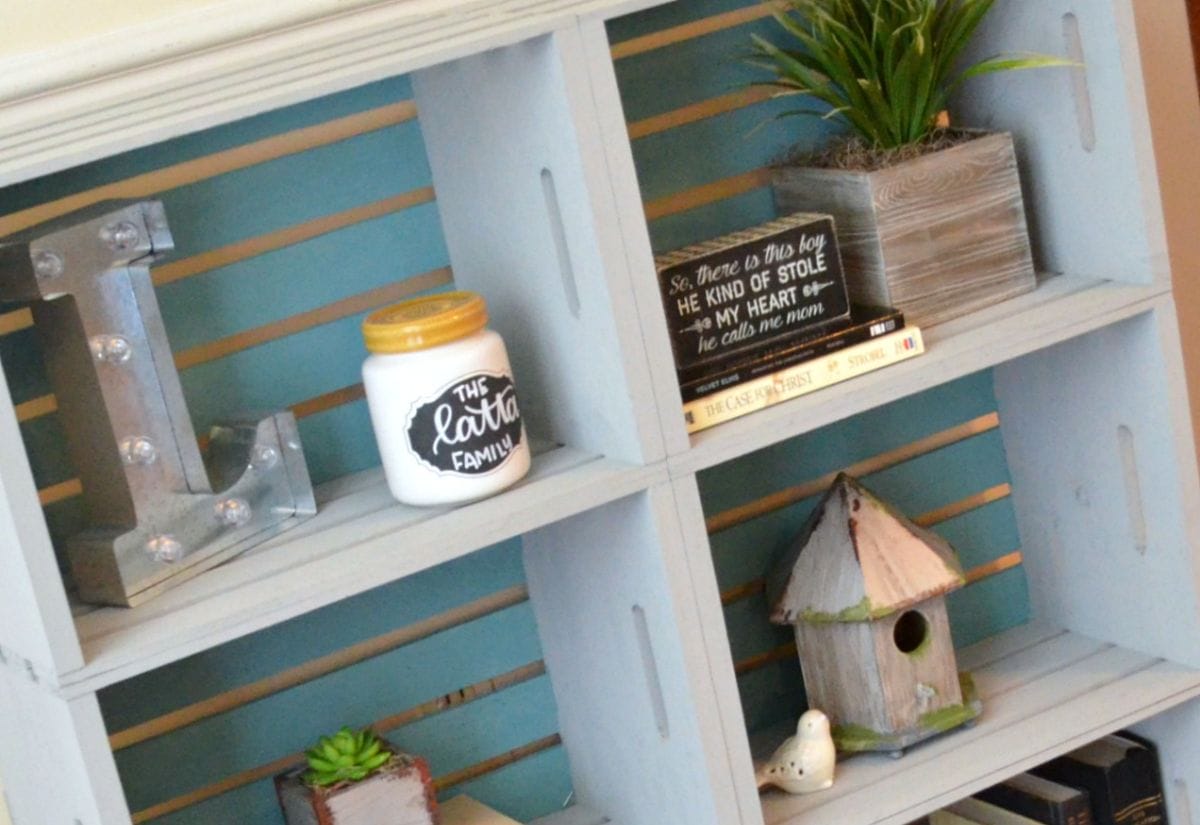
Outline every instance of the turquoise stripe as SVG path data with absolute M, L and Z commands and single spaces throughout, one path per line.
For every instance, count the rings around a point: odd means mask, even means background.
M 648 227 L 654 253 L 660 254 L 766 222 L 778 216 L 768 187 L 762 187 L 743 194 L 652 221 Z
M 634 38 L 654 33 L 742 7 L 755 5 L 759 3 L 742 0 L 677 0 L 644 11 L 615 18 L 609 21 L 607 25 L 610 42 L 615 44 Z
M 0 215 L 56 199 L 95 187 L 297 129 L 412 98 L 411 86 L 407 76 L 401 76 L 261 114 L 143 148 L 120 154 L 49 176 L 0 189 Z
M 430 203 L 361 223 L 285 248 L 163 286 L 157 292 L 173 350 L 177 352 L 251 328 L 285 319 L 447 265 L 449 258 L 442 239 L 436 204 Z
M 520 542 L 512 539 L 301 616 L 267 630 L 244 637 L 102 690 L 99 697 L 109 730 L 121 730 L 184 706 L 256 681 L 287 669 L 524 582 Z
M 49 380 L 46 374 L 37 335 L 33 328 L 23 330 L 0 337 L 0 358 L 13 402 L 19 404 L 46 394 L 50 392 Z M 1 304 L 0 312 L 6 312 L 18 308 L 15 304 Z
M 776 36 L 778 26 L 773 20 L 763 19 L 623 59 L 616 63 L 616 72 L 626 116 L 632 122 L 735 91 L 768 76 L 764 71 L 748 64 L 752 48 L 752 32 L 768 38 Z
M 273 701 L 257 702 L 119 752 L 116 756 L 131 806 L 143 808 L 302 749 L 322 735 L 343 725 L 361 726 L 536 660 L 541 655 L 530 606 L 520 605 L 295 687 Z M 386 734 L 398 747 L 427 757 L 436 774 L 456 770 L 491 755 L 490 748 L 500 752 L 532 739 L 512 716 L 528 721 L 534 727 L 553 733 L 557 725 L 548 689 L 533 693 L 524 684 Z M 173 764 L 173 754 L 189 753 L 186 764 Z M 455 725 L 462 726 L 461 736 L 447 735 Z M 233 735 L 237 749 L 222 747 Z M 487 730 L 487 736 L 470 735 L 473 730 Z
M 460 794 L 465 794 L 490 806 L 502 813 L 521 822 L 528 822 L 559 810 L 567 800 L 572 790 L 568 762 L 565 748 L 559 746 L 540 753 L 455 788 L 446 794 L 446 801 Z
M 1022 625 L 1031 619 L 1027 580 L 1022 568 L 1014 568 L 975 583 L 964 589 L 950 594 L 947 599 L 952 633 L 956 648 L 968 646 L 1009 629 Z
M 176 246 L 175 257 L 185 257 L 311 219 L 328 215 L 428 185 L 431 178 L 418 125 L 415 120 L 207 179 L 161 193 Z
M 823 427 L 803 436 L 753 453 L 700 474 L 703 507 L 710 513 L 758 498 L 786 486 L 802 483 L 861 460 L 907 445 L 915 441 L 995 411 L 996 407 L 990 372 L 984 371 L 937 387 L 923 393 L 903 398 L 853 417 Z
M 380 459 L 365 400 L 359 401 L 301 420 L 299 426 L 309 472 L 316 484 L 380 465 Z
M 785 720 L 793 723 L 808 706 L 799 662 L 794 656 L 742 675 L 737 679 L 746 726 L 751 733 L 780 724 Z

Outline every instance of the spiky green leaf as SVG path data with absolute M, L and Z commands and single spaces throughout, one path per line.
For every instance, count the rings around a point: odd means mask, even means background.
M 890 147 L 922 139 L 932 131 L 937 113 L 944 109 L 951 91 L 962 81 L 992 72 L 1071 65 L 1070 61 L 1047 55 L 1001 55 L 958 70 L 959 59 L 995 0 L 776 0 L 773 15 L 787 44 L 780 45 L 754 34 L 752 64 L 774 75 L 768 83 L 785 95 L 803 94 L 821 101 L 828 109 L 806 107 L 798 112 L 842 120 L 872 144 Z

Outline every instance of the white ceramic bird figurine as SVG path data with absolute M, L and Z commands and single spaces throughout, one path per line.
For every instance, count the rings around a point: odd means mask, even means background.
M 756 773 L 759 789 L 773 785 L 788 793 L 809 793 L 832 787 L 836 753 L 830 731 L 829 721 L 825 714 L 819 710 L 811 709 L 801 715 L 797 725 L 797 733 L 783 742 L 768 761 L 759 768 Z

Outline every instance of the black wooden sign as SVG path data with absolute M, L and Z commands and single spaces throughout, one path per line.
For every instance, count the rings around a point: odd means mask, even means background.
M 751 358 L 763 347 L 849 319 L 849 306 L 832 216 L 800 213 L 773 222 L 657 257 L 656 266 L 680 379 L 693 378 L 714 363 L 727 363 L 732 358 Z

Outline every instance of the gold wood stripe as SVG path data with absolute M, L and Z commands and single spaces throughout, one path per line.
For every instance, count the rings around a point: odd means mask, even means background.
M 797 654 L 796 644 L 792 642 L 735 663 L 735 673 L 741 675 L 759 669 L 777 661 L 781 661 Z M 967 571 L 965 575 L 969 584 L 1020 565 L 1021 561 L 1021 551 L 1015 551 L 993 561 Z
M 0 314 L 0 335 L 7 335 L 33 326 L 32 312 L 27 308 L 11 311 L 6 313 Z
M 951 519 L 957 516 L 1007 497 L 1011 495 L 1011 485 L 1004 483 L 990 488 L 956 502 L 949 504 L 942 508 L 925 513 L 913 519 L 915 523 L 923 527 L 928 527 Z
M 258 164 L 334 143 L 359 135 L 399 124 L 416 117 L 416 107 L 412 101 L 403 101 L 264 139 L 231 149 L 142 174 L 0 217 L 0 238 L 7 235 L 106 199 L 143 197 Z
M 613 59 L 618 60 L 696 38 L 757 20 L 771 15 L 771 9 L 764 3 L 712 16 L 657 32 L 624 41 L 613 46 L 611 51 Z
M 299 402 L 289 408 L 299 420 L 339 406 L 355 402 L 365 397 L 365 388 L 359 383 Z M 57 408 L 57 402 L 54 395 L 45 395 L 15 406 L 18 422 L 25 422 L 55 412 Z M 202 436 L 201 441 L 205 440 Z
M 355 402 L 365 397 L 365 387 L 360 383 L 311 398 L 294 405 L 290 409 L 299 420 L 339 406 Z
M 268 779 L 303 762 L 304 752 L 295 752 L 251 769 L 237 773 L 217 782 L 136 812 L 132 818 L 132 823 L 143 823 L 160 818 L 253 783 Z M 407 714 L 411 722 L 475 700 L 539 676 L 545 672 L 543 663 L 539 661 L 428 702 L 393 718 Z M 370 726 L 377 731 L 384 732 L 393 728 L 383 726 L 382 721 Z M 421 708 L 429 708 L 424 713 L 416 713 Z
M 390 731 L 501 691 L 507 688 L 538 678 L 546 673 L 546 667 L 543 661 L 539 660 L 509 672 L 444 695 L 402 712 L 378 721 L 372 726 L 379 731 Z
M 296 417 L 300 419 L 360 400 L 365 397 L 365 389 L 360 383 L 314 397 L 293 405 L 290 409 Z M 54 395 L 48 395 L 17 406 L 18 421 L 26 421 L 56 410 L 57 404 Z M 56 493 L 49 493 L 53 488 L 49 488 L 39 491 L 40 495 L 58 495 L 53 501 L 59 501 L 82 493 L 82 488 L 78 480 L 72 480 L 56 486 L 64 489 Z M 197 438 L 202 451 L 207 448 L 208 438 L 202 435 Z M 38 404 L 37 408 L 31 407 L 29 413 L 22 418 L 22 407 Z
M 978 566 L 966 572 L 965 576 L 969 584 L 973 583 L 1021 565 L 1024 557 L 1019 549 L 989 562 Z
M 15 405 L 16 417 L 19 422 L 25 422 L 57 411 L 57 399 L 52 393 Z
M 646 220 L 655 220 L 743 194 L 768 185 L 770 181 L 769 169 L 761 168 L 735 176 L 723 179 L 656 199 L 645 204 Z
M 845 468 L 844 472 L 854 476 L 869 475 L 999 427 L 999 415 L 993 412 L 919 440 L 891 451 L 869 458 Z M 775 511 L 825 491 L 835 479 L 839 471 L 834 471 L 814 480 L 784 489 L 762 498 L 719 513 L 707 519 L 706 526 L 711 535 Z
M 413 624 L 351 646 L 203 701 L 185 707 L 114 734 L 110 738 L 110 746 L 115 751 L 161 736 L 205 719 L 246 705 L 449 629 L 481 618 L 525 601 L 529 597 L 526 588 L 520 584 Z M 397 724 L 385 724 L 384 728 L 396 728 Z
M 1008 484 L 1001 484 L 916 517 L 912 520 L 922 527 L 930 527 L 972 510 L 1008 496 L 1012 490 Z M 722 604 L 726 606 L 740 600 L 765 592 L 765 578 L 758 578 L 724 591 L 721 596 Z M 969 582 L 971 573 L 981 577 L 989 574 L 984 571 L 996 564 L 1010 564 L 1013 553 L 976 569 L 967 575 Z M 1020 557 L 1018 552 L 1016 564 L 1020 564 Z M 1008 569 L 1003 566 L 999 569 Z
M 209 361 L 216 360 L 259 345 L 404 299 L 418 292 L 450 284 L 453 278 L 449 268 L 441 268 L 397 282 L 306 312 L 180 352 L 175 357 L 177 369 L 184 370 Z
M 735 664 L 735 673 L 739 676 L 762 668 L 775 662 L 782 661 L 797 655 L 796 643 L 792 642 L 755 656 L 749 657 Z
M 654 116 L 629 124 L 629 137 L 634 140 L 665 131 L 752 105 L 768 99 L 773 95 L 772 90 L 762 87 L 751 87 Z
M 41 505 L 45 507 L 82 494 L 82 485 L 78 479 L 71 479 L 54 485 L 40 489 L 38 494 Z
M 425 187 L 390 198 L 364 205 L 285 228 L 276 232 L 265 234 L 155 268 L 152 274 L 153 282 L 159 286 L 299 243 L 349 226 L 432 201 L 435 197 L 433 187 Z
M 556 733 L 458 771 L 434 779 L 434 786 L 438 793 L 495 771 L 541 752 L 548 750 L 561 744 L 562 740 L 560 735 Z
M 765 592 L 765 578 L 757 578 L 743 584 L 731 588 L 721 593 L 721 603 L 726 606 L 733 603 L 761 594 Z

